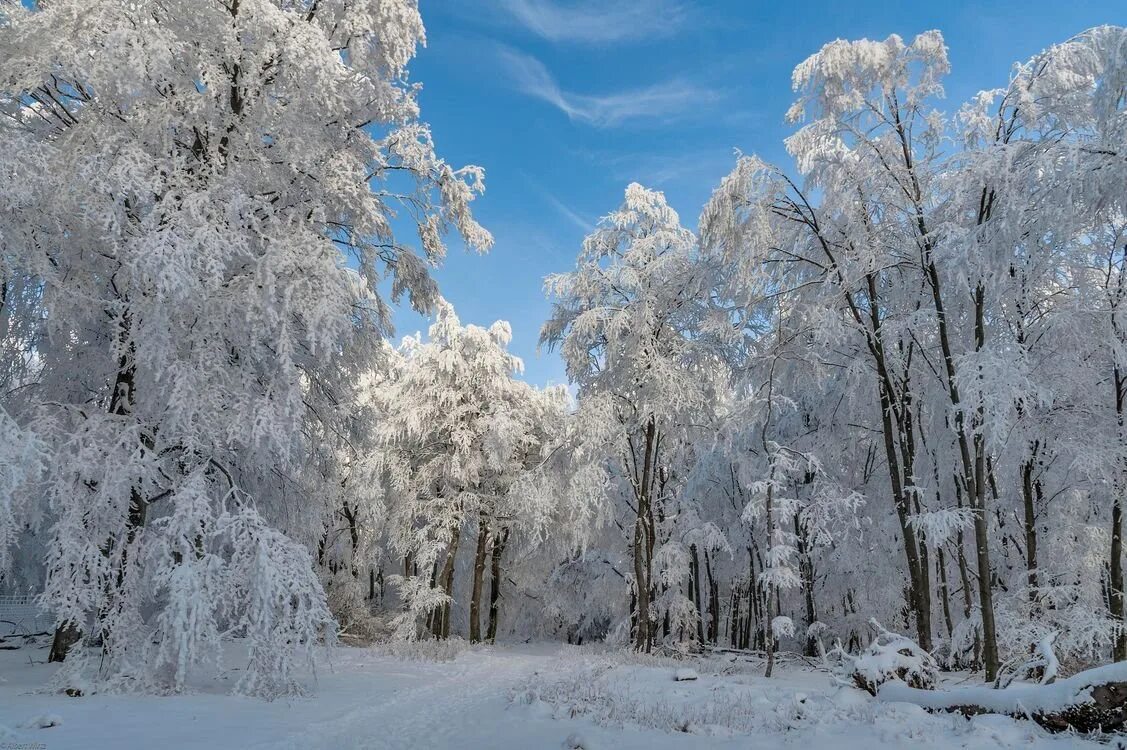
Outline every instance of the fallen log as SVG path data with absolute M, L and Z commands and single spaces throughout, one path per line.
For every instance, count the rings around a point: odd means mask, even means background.
M 983 714 L 1000 714 L 1034 721 L 1048 731 L 1057 732 L 1071 730 L 1083 733 L 1123 731 L 1127 722 L 1127 661 L 1088 670 L 1050 684 L 1015 684 L 1003 689 L 994 689 L 986 686 L 958 688 L 947 690 L 924 690 L 910 687 L 901 682 L 891 681 L 880 686 L 876 696 L 880 701 L 911 703 L 932 712 L 958 713 L 968 716 Z

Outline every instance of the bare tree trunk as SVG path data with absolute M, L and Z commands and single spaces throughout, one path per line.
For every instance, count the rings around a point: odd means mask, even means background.
M 746 649 L 753 648 L 753 635 L 758 642 L 758 634 L 762 620 L 762 600 L 757 579 L 755 564 L 756 560 L 754 547 L 748 547 L 749 559 L 749 569 L 747 595 L 746 618 L 741 627 L 741 634 L 740 647 Z
M 1127 660 L 1127 633 L 1124 622 L 1125 613 L 1122 533 L 1123 519 L 1123 503 L 1121 487 L 1115 487 L 1113 493 L 1112 517 L 1110 562 L 1110 582 L 1111 590 L 1109 600 L 1111 617 L 1119 623 L 1119 627 L 1113 648 L 1113 660 L 1118 661 Z M 1127 384 L 1117 364 L 1114 369 L 1115 404 L 1121 439 L 1123 434 L 1125 418 L 1125 400 L 1127 400 Z
M 705 564 L 705 569 L 708 583 L 709 595 L 709 603 L 708 607 L 709 615 L 709 624 L 708 633 L 709 641 L 714 644 L 718 642 L 719 636 L 720 615 L 719 608 L 719 588 L 718 583 L 714 578 L 710 563 L 710 559 L 707 549 L 704 554 Z
M 921 570 L 920 550 L 916 533 L 909 522 L 912 508 L 905 482 L 905 468 L 901 461 L 907 462 L 911 457 L 907 455 L 901 456 L 897 449 L 898 444 L 903 452 L 906 445 L 904 416 L 894 403 L 896 389 L 887 364 L 875 279 L 869 274 L 868 281 L 870 304 L 871 335 L 869 347 L 877 365 L 879 398 L 882 424 L 882 436 L 890 482 L 908 568 L 909 580 L 908 602 L 915 619 L 917 640 L 923 649 L 930 651 L 932 646 L 930 615 L 930 607 Z
M 1035 604 L 1038 598 L 1037 551 L 1036 506 L 1036 493 L 1033 473 L 1035 466 L 1035 458 L 1038 451 L 1039 441 L 1033 441 L 1031 457 L 1022 463 L 1021 468 L 1024 522 L 1027 581 L 1029 589 L 1029 600 L 1031 605 Z
M 427 630 L 432 633 L 435 637 L 439 637 L 441 632 L 441 618 L 442 606 L 430 611 L 427 616 L 426 623 Z M 429 588 L 434 589 L 439 585 L 439 572 L 437 560 L 436 559 L 432 565 Z
M 761 571 L 765 569 L 764 562 L 753 542 L 753 548 L 748 551 L 753 552 L 750 571 L 747 641 L 744 648 L 766 649 L 764 635 L 766 616 L 766 600 L 757 582 L 756 561 Z
M 635 591 L 635 649 L 644 652 L 649 652 L 651 648 L 649 583 L 646 573 L 646 562 L 644 558 L 646 545 L 646 540 L 643 517 L 639 514 L 635 522 L 635 528 L 633 548 L 633 559 Z
M 775 658 L 774 651 L 774 642 L 773 621 L 775 616 L 774 601 L 769 583 L 765 583 L 764 587 L 766 611 L 764 627 L 765 649 L 767 653 L 767 662 L 764 677 L 771 678 L 773 671 Z M 767 484 L 766 501 L 767 536 L 769 545 L 773 543 L 773 535 L 775 527 L 773 512 L 773 475 Z
M 946 566 L 946 561 L 943 546 L 937 547 L 937 568 L 940 582 L 941 602 L 944 619 L 947 632 L 949 639 L 953 632 L 953 620 L 951 614 L 949 588 Z
M 740 631 L 741 626 L 739 617 L 740 603 L 740 596 L 737 585 L 733 585 L 731 597 L 731 602 L 729 620 L 729 640 L 732 648 L 741 648 Z
M 766 597 L 766 622 L 763 629 L 764 637 L 764 646 L 767 653 L 767 662 L 764 677 L 769 678 L 772 676 L 775 660 L 775 651 L 774 634 L 772 630 L 772 624 L 775 614 L 774 606 L 773 602 L 774 598 L 768 593 Z
M 509 537 L 509 528 L 502 528 L 499 533 L 494 533 L 491 557 L 491 572 L 489 617 L 487 631 L 487 639 L 490 643 L 494 643 L 496 639 L 500 598 L 501 568 L 502 557 Z
M 690 589 L 690 597 L 694 602 L 698 616 L 697 623 L 697 638 L 700 643 L 704 643 L 705 639 L 704 623 L 705 619 L 705 614 L 701 595 L 700 564 L 697 547 L 694 543 L 690 548 L 691 557 L 690 570 L 691 574 Z
M 1124 580 L 1122 560 L 1123 553 L 1122 536 L 1122 518 L 1123 514 L 1121 497 L 1117 494 L 1113 501 L 1112 516 L 1112 532 L 1110 556 L 1110 584 L 1111 588 L 1110 605 L 1111 618 L 1121 624 L 1117 632 L 1113 649 L 1113 660 L 1118 661 L 1127 660 L 1127 633 L 1124 629 Z
M 982 414 L 981 407 L 975 411 L 973 424 L 968 425 L 956 377 L 953 352 L 951 348 L 946 316 L 937 267 L 930 256 L 930 246 L 926 244 L 925 263 L 936 312 L 940 344 L 944 360 L 949 399 L 954 411 L 954 429 L 959 449 L 962 473 L 956 481 L 961 483 L 974 517 L 975 550 L 978 567 L 978 590 L 982 622 L 983 654 L 986 682 L 992 682 L 997 675 L 999 663 L 992 594 L 991 568 L 989 550 L 989 518 L 987 510 L 985 441 L 982 431 Z M 975 335 L 976 351 L 983 348 L 985 336 L 984 307 L 984 288 L 980 282 L 975 291 Z
M 64 661 L 69 651 L 78 641 L 81 637 L 81 630 L 77 627 L 68 622 L 64 622 L 57 627 L 55 631 L 49 655 L 48 662 L 59 662 Z
M 352 508 L 346 499 L 342 504 L 341 512 L 348 524 L 351 554 L 349 564 L 350 571 L 353 577 L 359 578 L 359 571 L 357 566 L 359 550 L 359 537 L 360 531 L 355 511 Z M 342 481 L 341 484 L 342 490 L 346 482 Z
M 449 637 L 450 627 L 450 615 L 453 601 L 453 583 L 456 561 L 460 539 L 460 527 L 453 529 L 446 560 L 439 580 L 443 590 L 449 599 L 439 610 L 435 619 L 435 627 L 434 632 L 435 636 L 444 639 Z
M 800 561 L 800 567 L 806 612 L 807 637 L 805 641 L 804 654 L 809 657 L 814 657 L 818 655 L 818 642 L 816 637 L 810 633 L 810 628 L 817 620 L 817 611 L 815 603 L 813 562 L 807 532 L 800 522 L 797 512 L 793 517 Z
M 996 678 L 1000 664 L 997 641 L 995 620 L 992 596 L 992 579 L 989 551 L 988 520 L 985 480 L 986 476 L 985 455 L 985 437 L 982 431 L 982 406 L 976 410 L 973 434 L 974 454 L 974 498 L 977 502 L 974 525 L 977 559 L 979 571 L 979 591 L 983 636 L 983 653 L 986 681 L 991 682 Z M 976 351 L 983 347 L 985 335 L 984 310 L 984 289 L 980 281 L 976 289 L 975 306 L 975 323 Z
M 481 639 L 480 616 L 480 606 L 483 584 L 487 547 L 488 527 L 483 516 L 479 521 L 474 560 L 469 619 L 470 643 L 478 643 Z
M 652 587 L 652 556 L 655 541 L 652 502 L 652 489 L 655 466 L 656 425 L 652 416 L 646 424 L 643 449 L 643 466 L 636 490 L 637 510 L 633 548 L 635 585 L 637 596 L 637 619 L 635 643 L 635 649 L 649 654 L 653 644 L 653 624 L 650 611 Z
M 915 485 L 916 429 L 913 411 L 913 397 L 910 384 L 910 367 L 912 346 L 907 353 L 902 340 L 899 345 L 902 359 L 907 363 L 900 378 L 898 436 L 901 460 L 902 490 L 905 494 L 904 501 L 917 514 L 922 512 L 919 491 L 915 489 L 909 491 L 908 487 Z M 931 569 L 928 549 L 923 531 L 910 526 L 901 533 L 910 533 L 917 552 L 916 569 L 916 581 L 912 592 L 917 623 L 917 630 L 925 634 L 919 643 L 926 650 L 931 651 L 933 646 Z M 871 294 L 876 294 L 875 288 L 870 287 Z M 874 327 L 880 323 L 874 320 Z

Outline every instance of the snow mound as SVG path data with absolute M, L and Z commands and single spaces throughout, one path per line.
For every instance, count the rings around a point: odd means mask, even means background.
M 577 655 L 563 654 L 551 668 L 539 670 L 515 688 L 512 697 L 517 706 L 528 706 L 529 716 L 542 714 L 545 704 L 555 707 L 554 718 L 563 721 L 586 720 L 610 730 L 656 730 L 681 739 L 690 734 L 693 740 L 670 739 L 668 747 L 832 747 L 851 750 L 879 747 L 976 748 L 1061 750 L 1097 746 L 1073 736 L 1055 737 L 1033 723 L 1007 716 L 975 716 L 967 719 L 932 713 L 908 702 L 874 701 L 868 694 L 853 687 L 828 685 L 824 672 L 784 666 L 773 679 L 764 679 L 757 671 L 721 675 L 706 659 L 695 690 L 679 689 L 670 677 L 674 665 L 638 664 L 632 654 Z M 590 750 L 590 744 L 563 745 L 565 750 Z M 888 687 L 904 687 L 898 682 L 889 682 Z
M 56 714 L 43 714 L 32 717 L 22 724 L 23 728 L 40 729 L 44 729 L 58 726 L 62 724 L 62 718 Z
M 697 672 L 690 668 L 680 668 L 675 671 L 674 680 L 678 682 L 699 680 L 699 676 Z
M 561 746 L 562 750 L 596 750 L 596 746 L 590 743 L 586 737 L 577 732 L 569 734 Z
M 859 656 L 852 656 L 838 648 L 834 651 L 841 657 L 842 663 L 838 676 L 847 682 L 875 696 L 883 684 L 893 680 L 901 682 L 914 689 L 929 690 L 934 689 L 939 673 L 939 666 L 931 655 L 908 637 L 886 630 L 875 620 L 870 620 L 870 625 L 878 631 L 877 636 Z

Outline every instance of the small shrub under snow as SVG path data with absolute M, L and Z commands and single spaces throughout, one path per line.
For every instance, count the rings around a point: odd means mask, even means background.
M 587 738 L 577 733 L 572 733 L 567 737 L 562 745 L 562 750 L 595 750 L 595 746 L 590 743 Z
M 62 718 L 56 714 L 43 714 L 32 717 L 23 723 L 23 728 L 44 729 L 58 726 L 62 724 Z
M 854 656 L 846 653 L 838 647 L 834 652 L 841 657 L 841 666 L 838 672 L 838 678 L 875 696 L 879 687 L 890 680 L 899 680 L 911 687 L 921 689 L 934 689 L 939 671 L 938 665 L 933 657 L 913 641 L 905 636 L 888 631 L 874 619 L 869 624 L 878 631 L 875 638 L 861 654 Z
M 470 644 L 465 640 L 456 636 L 444 639 L 398 640 L 392 640 L 378 646 L 377 650 L 400 659 L 411 661 L 440 662 L 448 662 L 453 661 L 470 648 Z

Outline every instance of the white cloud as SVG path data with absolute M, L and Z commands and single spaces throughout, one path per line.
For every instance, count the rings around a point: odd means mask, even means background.
M 545 198 L 558 212 L 587 234 L 594 230 L 594 224 L 583 217 L 555 196 L 545 192 Z
M 551 0 L 500 0 L 500 4 L 517 22 L 538 35 L 553 42 L 571 41 L 596 44 L 635 39 L 667 37 L 677 32 L 685 22 L 687 15 L 685 7 L 676 0 L 572 0 L 562 3 Z
M 719 98 L 717 92 L 678 78 L 643 88 L 603 95 L 584 95 L 565 91 L 541 62 L 533 57 L 504 47 L 500 52 L 502 61 L 512 77 L 513 84 L 521 91 L 551 104 L 568 115 L 570 119 L 602 127 L 615 126 L 629 120 L 675 116 Z

